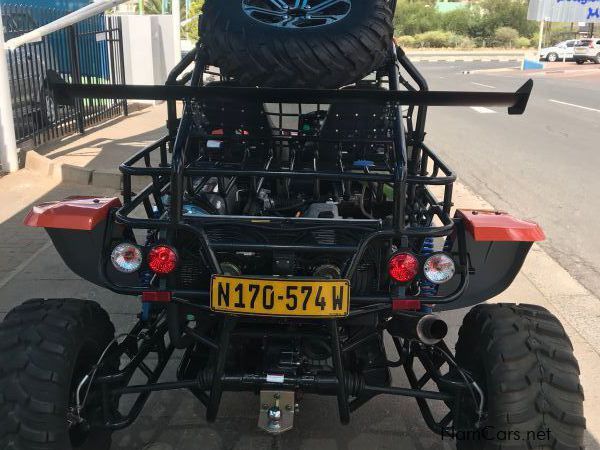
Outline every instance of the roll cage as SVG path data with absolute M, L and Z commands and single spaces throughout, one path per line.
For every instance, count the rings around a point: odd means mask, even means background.
M 349 279 L 353 276 L 365 252 L 375 243 L 388 242 L 407 250 L 411 241 L 435 237 L 455 239 L 458 244 L 457 271 L 460 281 L 452 292 L 426 298 L 428 304 L 447 304 L 459 298 L 468 284 L 469 264 L 461 219 L 451 217 L 452 195 L 456 175 L 424 142 L 428 106 L 506 106 L 510 114 L 523 114 L 534 83 L 530 79 L 516 93 L 495 93 L 430 91 L 424 78 L 400 48 L 394 45 L 390 47 L 388 63 L 376 73 L 376 84 L 386 83 L 389 89 L 314 90 L 205 86 L 204 79 L 207 74 L 207 56 L 200 44 L 174 68 L 165 86 L 127 86 L 54 85 L 57 95 L 76 97 L 122 98 L 168 100 L 168 135 L 134 155 L 120 166 L 123 177 L 123 206 L 113 211 L 107 226 L 100 270 L 105 285 L 116 293 L 140 295 L 148 287 L 123 285 L 112 280 L 108 271 L 113 227 L 123 225 L 131 229 L 157 230 L 162 242 L 174 244 L 178 233 L 186 231 L 197 237 L 206 263 L 213 274 L 222 273 L 215 251 L 234 248 L 250 251 L 275 248 L 279 250 L 300 252 L 314 249 L 351 255 L 342 277 Z M 392 223 L 379 220 L 343 220 L 295 218 L 208 215 L 191 219 L 183 214 L 184 196 L 193 193 L 192 178 L 205 183 L 211 178 L 234 180 L 243 177 L 252 177 L 254 187 L 261 186 L 265 179 L 304 180 L 346 182 L 383 182 L 393 189 Z M 216 136 L 194 126 L 195 118 L 206 102 L 225 102 L 233 100 L 278 105 L 275 112 L 268 113 L 270 120 L 279 124 L 272 133 L 253 136 L 254 131 L 243 126 L 228 132 L 220 131 L 219 140 L 229 144 L 260 145 L 267 149 L 260 165 L 203 164 L 194 158 L 191 142 L 206 144 Z M 284 104 L 298 104 L 302 115 L 302 104 L 328 105 L 349 103 L 386 104 L 392 110 L 390 133 L 384 137 L 355 139 L 340 137 L 335 139 L 288 129 L 281 125 L 290 114 L 285 112 Z M 335 168 L 320 169 L 317 165 L 310 171 L 272 165 L 272 148 L 308 144 L 323 148 L 350 145 L 382 146 L 391 149 L 392 158 L 384 163 L 358 170 L 344 166 L 340 159 Z M 294 244 L 211 242 L 210 229 L 229 225 L 248 227 L 263 233 L 286 230 L 298 231 L 346 228 L 360 233 L 360 239 L 350 245 L 311 246 Z M 373 308 L 389 309 L 394 298 L 425 300 L 420 296 L 408 296 L 402 286 L 388 294 L 351 298 L 352 314 Z M 174 297 L 194 300 L 198 307 L 208 309 L 209 290 L 183 289 L 162 279 L 160 288 L 171 292 Z M 152 182 L 135 194 L 132 188 L 135 177 L 148 177 Z M 178 119 L 176 100 L 184 100 L 183 115 Z M 443 190 L 443 197 L 439 201 L 432 191 L 432 186 Z M 225 195 L 234 184 L 230 181 L 220 188 Z M 134 213 L 140 206 L 146 213 L 142 219 Z M 166 194 L 170 194 L 170 205 L 163 202 Z

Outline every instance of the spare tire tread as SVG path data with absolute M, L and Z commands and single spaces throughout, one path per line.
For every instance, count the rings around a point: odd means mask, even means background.
M 358 26 L 330 34 L 326 25 L 320 33 L 309 32 L 300 39 L 292 36 L 281 40 L 257 33 L 253 29 L 250 17 L 246 26 L 233 27 L 223 8 L 228 7 L 223 0 L 205 1 L 200 27 L 203 44 L 208 53 L 210 64 L 220 67 L 223 74 L 246 86 L 324 88 L 336 88 L 356 82 L 381 66 L 387 58 L 393 35 L 392 13 L 388 0 L 371 0 L 372 10 Z

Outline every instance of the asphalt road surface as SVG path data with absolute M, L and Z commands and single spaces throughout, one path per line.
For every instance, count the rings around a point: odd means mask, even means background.
M 547 73 L 535 74 L 501 70 L 515 63 L 443 63 L 423 62 L 417 64 L 429 80 L 431 90 L 450 90 L 515 91 L 529 76 L 535 80 L 535 88 L 525 116 L 508 116 L 503 108 L 432 108 L 428 125 L 428 142 L 458 173 L 460 179 L 497 208 L 537 221 L 543 226 L 548 238 L 542 245 L 560 264 L 598 297 L 600 293 L 600 234 L 597 229 L 600 207 L 600 66 L 591 64 L 577 67 L 573 64 L 547 64 Z

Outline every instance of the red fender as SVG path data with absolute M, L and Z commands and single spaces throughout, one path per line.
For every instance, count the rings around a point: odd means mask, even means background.
M 473 237 L 476 242 L 535 242 L 544 241 L 546 238 L 542 229 L 537 223 L 516 218 L 507 213 L 493 211 L 471 210 L 462 209 L 457 211 L 457 217 L 462 218 L 464 222 L 466 229 Z
M 91 231 L 108 216 L 109 211 L 113 208 L 122 206 L 121 201 L 117 198 L 103 198 L 95 197 L 73 196 L 61 201 L 44 203 L 33 207 L 24 220 L 25 226 L 60 229 L 79 230 Z

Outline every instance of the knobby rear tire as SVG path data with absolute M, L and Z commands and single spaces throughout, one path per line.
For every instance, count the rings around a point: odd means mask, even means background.
M 584 444 L 585 419 L 583 415 L 583 390 L 579 380 L 579 367 L 573 353 L 573 347 L 559 320 L 544 308 L 532 305 L 495 304 L 477 306 L 468 313 L 459 332 L 456 354 L 457 364 L 470 371 L 485 393 L 487 417 L 482 425 L 492 432 L 483 440 L 475 438 L 457 441 L 458 449 L 582 449 Z M 508 435 L 511 439 L 488 441 L 487 437 L 495 437 L 497 431 L 503 432 L 500 439 Z M 538 432 L 542 438 L 536 441 L 523 439 Z
M 108 450 L 111 445 L 110 433 L 102 431 L 92 432 L 88 435 L 75 437 L 69 430 L 67 419 L 68 408 L 73 405 L 74 387 L 97 361 L 101 353 L 114 337 L 114 328 L 107 313 L 95 302 L 71 299 L 58 299 L 48 300 L 37 299 L 28 301 L 9 312 L 0 326 L 0 449 L 5 450 L 64 450 L 81 449 Z

